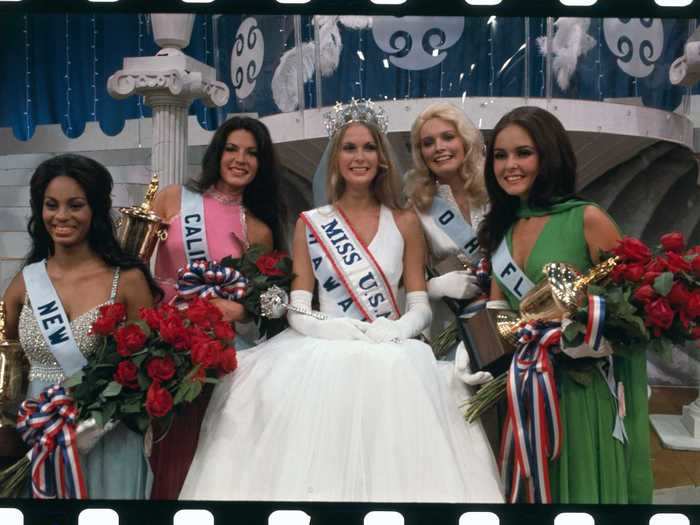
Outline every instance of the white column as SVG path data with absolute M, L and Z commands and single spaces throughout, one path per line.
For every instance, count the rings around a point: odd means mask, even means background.
M 191 103 L 199 98 L 207 107 L 222 107 L 227 103 L 230 91 L 224 83 L 217 81 L 215 69 L 184 54 L 180 49 L 188 45 L 194 21 L 194 15 L 168 14 L 152 14 L 155 42 L 163 48 L 154 57 L 132 57 L 124 59 L 123 68 L 108 78 L 107 89 L 112 97 L 119 99 L 141 94 L 153 111 L 152 126 L 152 157 L 151 168 L 159 177 L 161 187 L 176 183 L 184 183 L 187 174 L 188 110 Z
M 148 95 L 145 101 L 152 109 L 153 113 L 152 118 L 152 147 L 151 168 L 159 177 L 161 189 L 171 184 L 180 184 L 184 183 L 187 173 L 188 117 L 188 101 L 167 95 Z

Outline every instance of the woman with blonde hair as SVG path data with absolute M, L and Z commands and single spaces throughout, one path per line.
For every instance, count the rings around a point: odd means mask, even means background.
M 446 298 L 463 301 L 473 300 L 483 294 L 473 270 L 481 257 L 476 235 L 487 209 L 488 200 L 483 178 L 484 142 L 480 132 L 460 109 L 449 103 L 439 102 L 430 105 L 418 115 L 411 129 L 411 142 L 414 167 L 407 176 L 406 193 L 422 224 L 430 251 L 430 266 L 439 268 L 443 273 L 428 279 L 427 288 L 434 314 L 431 335 L 435 338 L 455 316 L 441 299 Z M 466 382 L 476 384 L 492 379 L 489 373 L 468 374 L 465 350 L 460 346 L 457 351 L 458 365 Z
M 502 491 L 493 454 L 479 438 L 480 427 L 467 424 L 450 397 L 429 346 L 413 338 L 429 325 L 431 315 L 423 278 L 424 242 L 415 213 L 398 208 L 399 175 L 393 165 L 385 136 L 386 122 L 383 110 L 369 101 L 355 101 L 338 107 L 328 116 L 329 144 L 326 179 L 330 204 L 300 214 L 293 241 L 294 260 L 289 329 L 241 355 L 238 369 L 217 385 L 204 422 L 195 458 L 179 498 L 183 499 L 316 501 L 502 502 Z M 400 279 L 406 290 L 406 307 L 401 313 L 396 300 Z M 321 312 L 312 311 L 312 292 L 317 285 Z

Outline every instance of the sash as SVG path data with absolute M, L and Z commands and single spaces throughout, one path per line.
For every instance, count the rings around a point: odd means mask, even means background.
M 197 260 L 205 259 L 209 261 L 209 252 L 207 242 L 205 227 L 204 205 L 202 195 L 194 192 L 182 186 L 181 201 L 181 221 L 183 246 L 187 263 L 190 264 Z
M 43 260 L 26 266 L 22 271 L 26 290 L 30 300 L 35 319 L 49 350 L 61 367 L 66 376 L 70 376 L 82 369 L 88 362 L 80 351 L 73 335 L 68 319 L 61 302 L 46 271 L 46 261 Z
M 493 268 L 494 274 L 503 285 L 520 301 L 534 286 L 534 283 L 529 279 L 518 265 L 514 261 L 508 247 L 505 235 L 497 250 L 492 256 L 491 263 Z
M 340 211 L 330 205 L 302 213 L 301 217 L 307 228 L 307 243 L 315 277 L 337 306 L 339 315 L 371 321 L 381 317 L 396 319 L 400 316 L 398 306 L 392 290 L 382 270 L 368 249 L 359 239 L 347 219 Z
M 471 225 L 463 219 L 461 213 L 454 209 L 448 201 L 436 195 L 427 214 L 433 219 L 435 224 L 448 236 L 467 258 L 472 265 L 476 266 L 480 260 L 479 247 L 477 237 Z

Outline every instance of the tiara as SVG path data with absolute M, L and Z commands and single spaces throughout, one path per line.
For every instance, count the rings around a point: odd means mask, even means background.
M 350 123 L 361 123 L 370 125 L 377 128 L 383 134 L 387 132 L 388 126 L 388 121 L 385 110 L 367 98 L 358 100 L 352 98 L 350 102 L 346 104 L 338 102 L 331 111 L 324 114 L 324 121 L 327 132 L 330 137 L 334 136 L 337 132 Z

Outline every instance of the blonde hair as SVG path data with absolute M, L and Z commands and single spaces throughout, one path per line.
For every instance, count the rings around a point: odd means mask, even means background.
M 431 205 L 437 190 L 434 176 L 429 170 L 422 156 L 421 147 L 420 130 L 427 121 L 435 118 L 443 120 L 453 125 L 465 148 L 465 159 L 459 173 L 464 182 L 464 186 L 470 205 L 481 206 L 487 202 L 488 198 L 486 191 L 483 172 L 484 166 L 484 141 L 481 133 L 460 109 L 451 104 L 443 102 L 439 102 L 430 105 L 421 112 L 414 122 L 411 131 L 411 145 L 413 164 L 413 169 L 407 174 L 405 191 L 411 203 L 421 211 L 427 210 Z
M 390 153 L 390 147 L 385 135 L 381 133 L 373 126 L 363 122 L 352 122 L 345 126 L 331 138 L 330 149 L 331 153 L 328 160 L 326 189 L 328 202 L 334 203 L 340 199 L 346 188 L 345 182 L 339 171 L 338 164 L 339 151 L 346 131 L 351 125 L 361 125 L 370 131 L 373 139 L 377 145 L 378 161 L 377 173 L 372 183 L 371 187 L 375 197 L 379 202 L 392 209 L 399 209 L 403 207 L 401 188 L 401 179 Z

